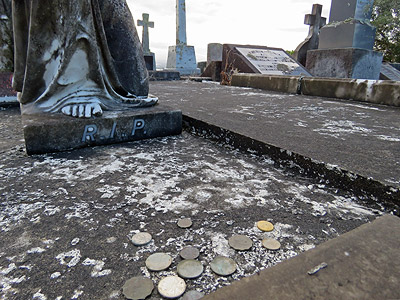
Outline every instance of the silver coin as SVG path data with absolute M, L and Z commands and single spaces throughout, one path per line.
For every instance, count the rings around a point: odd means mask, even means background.
M 159 282 L 158 287 L 158 291 L 160 295 L 166 298 L 172 299 L 180 297 L 184 293 L 186 289 L 186 285 L 185 281 L 181 278 L 177 276 L 170 276 L 165 278 L 164 278 Z
M 183 218 L 185 219 L 180 219 L 177 224 L 180 228 L 190 228 L 192 225 L 193 224 L 191 219 L 189 218 Z
M 153 284 L 152 280 L 149 279 L 144 277 L 134 277 L 126 281 L 123 287 L 123 294 L 127 299 L 134 300 L 144 299 L 149 296 L 152 292 L 154 288 L 154 284 Z
M 201 262 L 196 260 L 184 260 L 179 263 L 177 267 L 177 271 L 179 276 L 185 279 L 191 279 L 199 277 L 203 272 L 204 268 Z
M 142 246 L 148 244 L 152 239 L 152 235 L 146 232 L 139 232 L 133 236 L 131 240 L 134 245 L 137 246 Z
M 228 239 L 229 244 L 233 249 L 241 251 L 248 250 L 252 247 L 253 243 L 251 239 L 248 237 L 244 235 L 235 235 Z
M 232 274 L 236 271 L 237 267 L 236 262 L 233 260 L 229 258 L 220 256 L 221 257 L 216 257 L 210 264 L 212 270 L 217 274 L 223 276 L 228 276 Z
M 200 254 L 198 249 L 192 246 L 188 246 L 184 248 L 180 251 L 180 256 L 184 259 L 194 259 L 198 258 L 199 254 Z
M 182 300 L 198 300 L 204 297 L 204 293 L 199 292 L 195 290 L 193 290 L 185 293 L 181 299 Z
M 266 249 L 271 250 L 276 250 L 280 249 L 281 245 L 280 242 L 274 239 L 268 238 L 267 238 L 262 241 L 262 244 Z
M 154 271 L 161 271 L 166 269 L 170 266 L 172 262 L 172 257 L 165 253 L 156 253 L 151 255 L 146 259 L 146 265 L 149 270 Z

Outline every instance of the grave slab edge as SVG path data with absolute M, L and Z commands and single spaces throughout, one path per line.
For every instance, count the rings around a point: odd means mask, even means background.
M 382 203 L 396 215 L 400 216 L 400 189 L 383 183 L 379 181 L 366 176 L 361 175 L 339 167 L 333 167 L 323 162 L 317 161 L 304 155 L 290 151 L 268 143 L 254 139 L 239 133 L 214 125 L 202 120 L 196 119 L 187 115 L 183 115 L 183 129 L 195 135 L 228 145 L 245 152 L 249 152 L 260 156 L 266 155 L 279 165 L 288 167 L 296 170 L 302 174 L 314 178 L 321 178 L 331 186 L 351 192 L 360 197 L 372 197 L 374 201 L 378 201 Z
M 77 119 L 60 115 L 55 116 L 47 115 L 41 115 L 23 116 L 22 121 L 27 154 L 41 154 L 55 152 L 66 151 L 86 147 L 113 144 L 182 134 L 182 114 L 180 110 L 172 110 L 158 105 L 157 107 L 120 112 L 105 112 L 101 118 Z
M 384 80 L 350 79 L 310 77 L 269 75 L 240 73 L 232 75 L 231 86 L 248 87 L 294 94 L 296 93 L 305 95 L 358 101 L 391 106 L 400 107 L 400 82 Z

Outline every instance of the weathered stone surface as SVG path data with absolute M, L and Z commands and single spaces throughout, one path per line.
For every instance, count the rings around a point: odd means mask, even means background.
M 200 74 L 200 69 L 197 68 L 197 66 L 194 46 L 180 45 L 170 46 L 168 50 L 168 56 L 166 68 L 168 70 L 174 70 L 178 71 L 182 75 L 195 75 Z
M 219 43 L 209 43 L 207 47 L 207 65 L 214 61 L 222 61 L 222 59 L 223 45 Z
M 399 82 L 378 81 L 372 80 L 349 79 L 329 78 L 293 77 L 271 76 L 259 74 L 233 74 L 231 86 L 251 87 L 265 90 L 296 94 L 296 93 L 305 95 L 352 100 L 395 106 L 400 106 L 400 86 Z
M 302 79 L 298 76 L 275 76 L 260 74 L 236 74 L 232 76 L 231 85 L 234 86 L 246 87 L 250 87 L 278 92 L 291 93 L 295 94 L 300 93 L 300 79 Z
M 342 78 L 365 79 L 371 79 L 375 80 L 379 78 L 383 54 L 379 52 L 369 50 L 352 48 L 345 48 L 341 49 L 312 50 L 307 52 L 307 68 L 314 76 L 321 77 L 335 77 Z
M 400 291 L 398 287 L 400 283 L 400 254 L 398 250 L 400 246 L 400 221 L 398 217 L 388 215 L 356 229 L 339 237 L 322 244 L 313 249 L 281 263 L 274 267 L 265 269 L 256 275 L 234 283 L 230 286 L 222 288 L 216 292 L 204 297 L 205 300 L 246 299 L 251 293 L 251 299 L 258 300 L 267 299 L 400 299 Z M 321 269 L 315 274 L 311 276 L 307 272 L 324 263 L 328 264 L 326 268 Z
M 344 79 L 340 80 L 331 78 L 304 78 L 302 82 L 302 94 L 306 95 L 327 97 L 334 98 L 345 99 L 382 104 L 400 107 L 400 82 L 363 80 L 348 80 Z
M 163 105 L 159 105 L 155 107 L 139 109 L 131 111 L 119 112 L 106 112 L 101 118 L 83 119 L 76 119 L 58 114 L 54 115 L 43 114 L 39 115 L 25 115 L 23 118 L 23 126 L 27 154 L 32 154 L 53 152 L 70 150 L 89 146 L 102 145 L 125 142 L 180 134 L 182 129 L 182 115 L 180 111 L 176 110 L 171 110 Z
M 215 81 L 220 82 L 221 80 L 222 62 L 223 61 L 212 61 L 211 63 L 207 65 L 206 69 L 204 71 L 201 75 L 203 77 L 207 77 L 211 78 L 212 81 Z
M 196 75 L 200 74 L 200 70 L 197 67 L 195 52 L 194 46 L 187 46 L 186 21 L 186 5 L 185 0 L 176 0 L 176 45 L 168 47 L 168 55 L 166 67 L 167 70 L 174 70 L 179 71 L 181 75 Z
M 179 71 L 170 71 L 166 70 L 158 71 L 151 71 L 150 69 L 149 74 L 149 80 L 152 81 L 165 81 L 180 80 L 180 75 Z
M 318 49 L 326 49 L 345 48 L 350 47 L 363 49 L 370 50 L 373 48 L 376 30 L 373 26 L 369 24 L 361 23 L 355 19 L 351 21 L 339 24 L 329 24 L 323 27 L 320 34 L 319 39 L 319 45 Z

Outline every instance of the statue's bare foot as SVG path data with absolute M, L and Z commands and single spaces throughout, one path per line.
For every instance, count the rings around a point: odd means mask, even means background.
M 68 116 L 76 117 L 81 118 L 89 118 L 93 116 L 100 116 L 104 113 L 99 103 L 88 103 L 86 104 L 78 104 L 68 105 L 62 108 L 62 113 Z

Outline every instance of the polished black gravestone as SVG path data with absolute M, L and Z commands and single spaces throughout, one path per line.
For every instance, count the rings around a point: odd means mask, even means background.
M 73 118 L 59 114 L 22 115 L 22 119 L 27 154 L 36 154 L 66 151 L 84 147 L 119 143 L 181 134 L 182 128 L 182 114 L 180 110 L 173 110 L 163 105 L 158 105 L 148 108 L 137 109 L 129 111 L 108 111 L 104 112 L 103 116 L 98 118 Z
M 283 49 L 266 47 L 264 46 L 247 45 L 223 44 L 222 71 L 226 73 L 233 69 L 241 73 L 258 73 L 272 75 L 295 75 L 311 76 L 311 74 L 287 53 Z

